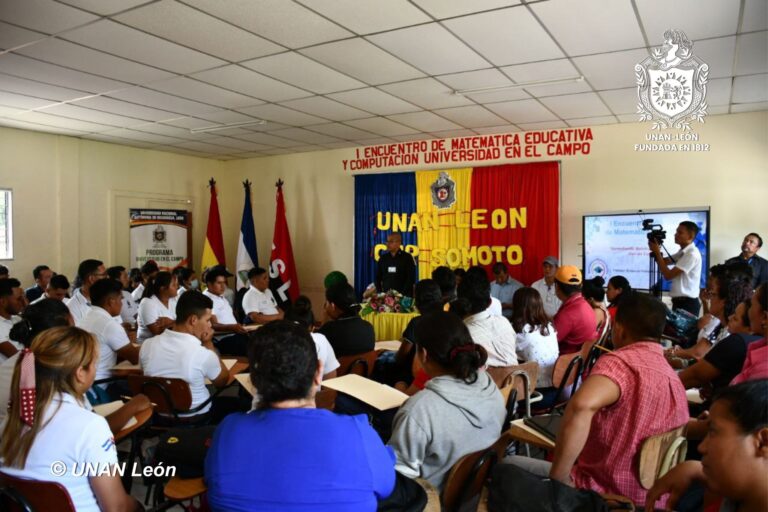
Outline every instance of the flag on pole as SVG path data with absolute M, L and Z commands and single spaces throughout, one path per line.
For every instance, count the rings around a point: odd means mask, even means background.
M 237 289 L 246 288 L 249 284 L 247 276 L 248 272 L 253 268 L 258 266 L 258 258 L 254 225 L 252 212 L 251 197 L 251 182 L 246 179 L 243 183 L 245 191 L 245 199 L 239 237 L 236 261 Z
M 276 184 L 277 189 L 276 198 L 276 213 L 274 233 L 269 269 L 270 288 L 279 306 L 284 310 L 299 296 L 299 286 L 285 211 L 285 207 L 282 189 L 283 181 L 279 180 Z
M 214 178 L 210 178 L 209 183 L 211 194 L 208 222 L 202 257 L 201 265 L 203 272 L 216 265 L 225 265 L 226 263 L 221 224 L 217 199 L 216 184 Z

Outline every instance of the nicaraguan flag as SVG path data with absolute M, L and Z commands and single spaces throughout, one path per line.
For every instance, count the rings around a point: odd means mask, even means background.
M 250 181 L 246 179 L 243 183 L 245 191 L 245 199 L 238 243 L 236 262 L 237 288 L 240 289 L 249 285 L 247 274 L 253 268 L 258 266 L 258 257 L 256 243 L 255 231 L 252 212 Z

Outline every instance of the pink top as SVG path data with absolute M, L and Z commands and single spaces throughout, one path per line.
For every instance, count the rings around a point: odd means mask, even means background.
M 580 351 L 583 342 L 597 340 L 595 316 L 592 308 L 580 293 L 576 293 L 563 302 L 553 320 L 557 334 L 560 355 L 567 354 Z
M 612 380 L 622 390 L 619 400 L 610 406 L 598 411 L 593 418 L 587 442 L 570 474 L 577 488 L 587 488 L 598 492 L 624 495 L 640 505 L 645 502 L 647 492 L 639 483 L 638 458 L 642 441 L 651 436 L 666 432 L 686 424 L 689 418 L 685 390 L 680 379 L 664 358 L 661 346 L 655 342 L 637 342 L 610 353 L 604 354 L 599 358 L 590 375 L 602 375 Z
M 768 339 L 764 339 L 756 341 L 748 345 L 747 355 L 741 372 L 733 378 L 730 384 L 735 385 L 746 381 L 760 379 L 768 378 Z

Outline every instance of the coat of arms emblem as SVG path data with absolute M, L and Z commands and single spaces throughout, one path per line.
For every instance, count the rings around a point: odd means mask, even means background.
M 681 30 L 667 30 L 664 34 L 664 44 L 651 50 L 651 55 L 635 66 L 638 100 L 638 112 L 641 121 L 654 120 L 653 129 L 675 128 L 689 130 L 691 121 L 704 122 L 707 105 L 705 101 L 709 67 L 691 53 L 693 44 Z
M 158 225 L 153 231 L 153 241 L 155 246 L 165 246 L 166 238 L 166 232 L 162 226 L 163 225 Z
M 443 209 L 451 207 L 456 202 L 455 183 L 446 172 L 440 172 L 438 179 L 431 185 L 432 198 L 432 202 L 438 209 Z

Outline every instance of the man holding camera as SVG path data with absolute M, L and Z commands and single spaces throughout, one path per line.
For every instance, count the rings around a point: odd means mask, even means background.
M 674 240 L 682 249 L 669 258 L 664 258 L 661 253 L 659 240 L 650 238 L 648 244 L 658 265 L 660 271 L 664 278 L 671 281 L 670 295 L 672 299 L 673 308 L 685 310 L 698 317 L 701 304 L 699 299 L 702 264 L 701 255 L 693 242 L 699 231 L 698 227 L 694 222 L 686 221 L 680 223 L 675 232 Z M 671 267 L 667 267 L 671 263 L 675 264 Z

